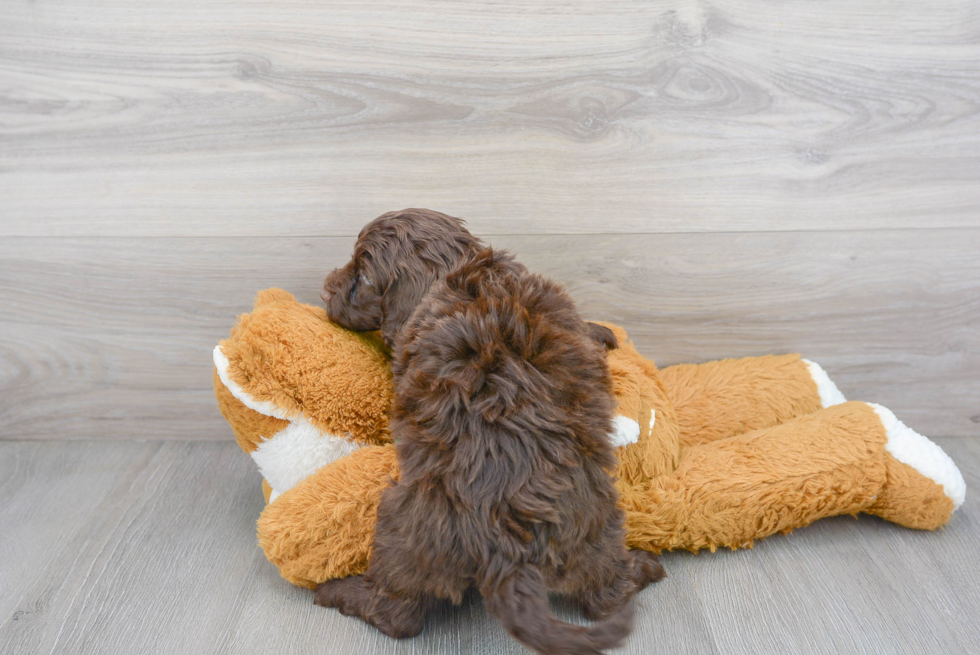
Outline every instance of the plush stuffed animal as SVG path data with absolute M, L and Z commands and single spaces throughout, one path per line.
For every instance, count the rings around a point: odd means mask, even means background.
M 611 438 L 620 457 L 617 479 L 630 547 L 655 551 L 750 547 L 755 539 L 805 526 L 819 517 L 865 512 L 910 528 L 934 529 L 946 523 L 965 498 L 965 481 L 953 462 L 937 445 L 904 425 L 886 408 L 865 402 L 847 402 L 820 366 L 794 355 L 755 357 L 657 369 L 653 362 L 640 356 L 622 328 L 609 324 L 621 344 L 607 355 L 619 407 Z M 389 481 L 399 476 L 388 420 L 392 386 L 387 350 L 377 334 L 349 332 L 330 323 L 322 309 L 298 303 L 288 292 L 272 289 L 259 293 L 253 313 L 241 316 L 230 337 L 214 349 L 216 400 L 242 448 L 251 454 L 263 475 L 267 505 L 258 522 L 259 544 L 287 581 L 310 589 L 328 579 L 364 573 L 370 555 L 378 502 Z

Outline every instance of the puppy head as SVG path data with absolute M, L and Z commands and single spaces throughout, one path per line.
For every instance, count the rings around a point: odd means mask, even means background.
M 321 294 L 331 321 L 346 328 L 359 331 L 380 330 L 387 345 L 392 348 L 396 336 L 434 282 L 452 268 L 463 256 L 482 249 L 484 245 L 468 231 L 461 220 L 438 212 L 422 209 L 408 209 L 381 215 L 363 228 L 358 237 L 352 258 L 346 265 L 331 272 L 325 280 Z

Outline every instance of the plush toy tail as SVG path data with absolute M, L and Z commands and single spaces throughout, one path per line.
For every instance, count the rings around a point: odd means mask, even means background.
M 589 627 L 573 625 L 559 621 L 552 613 L 548 601 L 548 591 L 539 570 L 532 565 L 523 565 L 493 589 L 485 590 L 481 588 L 487 609 L 498 618 L 506 630 L 516 639 L 529 648 L 545 655 L 595 655 L 604 650 L 619 647 L 632 629 L 633 611 L 627 604 L 611 615 Z

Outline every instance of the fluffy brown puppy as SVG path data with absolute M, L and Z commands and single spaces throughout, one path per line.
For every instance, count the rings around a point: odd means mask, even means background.
M 467 588 L 477 586 L 488 608 L 517 640 L 542 653 L 596 653 L 619 645 L 631 629 L 632 613 L 626 602 L 638 591 L 664 574 L 653 554 L 625 549 L 623 518 L 610 474 L 617 462 L 607 437 L 612 430 L 613 397 L 600 334 L 580 318 L 572 301 L 559 285 L 529 272 L 507 254 L 482 247 L 457 220 L 440 214 L 412 212 L 382 216 L 360 233 L 353 262 L 331 274 L 324 287 L 330 319 L 354 329 L 380 329 L 393 346 L 395 394 L 391 427 L 396 438 L 400 477 L 381 497 L 372 555 L 366 575 L 324 582 L 317 588 L 316 603 L 362 618 L 392 637 L 410 637 L 422 630 L 428 601 L 434 597 L 460 603 Z M 549 611 L 548 590 L 577 596 L 594 625 L 585 628 L 560 622 Z M 357 288 L 350 278 L 366 277 Z
M 484 249 L 485 245 L 465 228 L 462 220 L 428 209 L 408 209 L 385 213 L 367 224 L 360 232 L 350 262 L 326 277 L 321 294 L 331 321 L 352 330 L 364 331 L 380 330 L 387 346 L 393 349 L 396 336 L 436 280 L 445 274 L 463 258 Z M 591 337 L 611 348 L 617 348 L 616 338 L 610 329 L 597 324 L 587 323 Z
M 360 231 L 351 261 L 327 276 L 321 293 L 328 315 L 333 322 L 352 330 L 361 331 L 380 330 L 387 346 L 393 349 L 395 337 L 434 282 L 456 264 L 463 256 L 483 249 L 484 245 L 464 228 L 460 220 L 438 212 L 422 209 L 408 209 L 398 212 L 387 212 L 369 223 Z

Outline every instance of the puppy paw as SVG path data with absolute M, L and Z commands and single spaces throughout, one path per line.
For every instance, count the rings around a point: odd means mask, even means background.
M 657 582 L 666 577 L 666 573 L 659 561 L 658 555 L 647 551 L 639 550 L 629 550 L 633 563 L 632 578 L 637 587 L 637 591 L 642 590 L 650 584 Z
M 320 606 L 337 609 L 341 614 L 358 618 L 373 626 L 391 638 L 407 638 L 415 636 L 423 630 L 425 615 L 425 607 L 421 599 L 397 599 L 385 593 L 371 583 L 362 575 L 330 580 L 318 585 L 315 591 L 314 603 Z
M 372 596 L 372 588 L 362 575 L 345 578 L 334 579 L 318 584 L 315 590 L 314 603 L 319 606 L 338 609 L 344 615 L 362 617 Z

